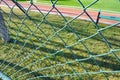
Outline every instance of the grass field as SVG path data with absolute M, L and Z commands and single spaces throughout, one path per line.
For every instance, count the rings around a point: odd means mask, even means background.
M 120 8 L 118 6 L 120 5 L 120 1 L 118 0 L 108 0 L 110 1 L 104 0 L 99 0 L 96 4 L 89 8 L 95 9 L 99 9 L 104 11 L 105 10 L 109 11 L 120 12 Z M 57 5 L 63 5 L 69 7 L 69 6 L 73 7 L 77 8 L 76 7 L 80 8 L 79 7 L 81 8 L 81 6 L 78 0 L 58 0 L 56 4 Z M 44 4 L 42 3 L 50 4 L 51 6 L 51 4 L 50 0 L 37 0 L 37 3 Z M 84 5 L 86 6 L 92 2 L 96 0 L 81 0 Z M 27 1 L 25 0 L 17 0 L 20 1 Z M 56 0 L 52 0 L 54 1 Z M 28 1 L 29 1 L 30 0 L 28 0 Z
M 113 55 L 115 54 L 110 54 L 100 57 L 90 58 L 89 59 L 90 55 L 96 55 L 105 53 L 109 52 L 110 49 L 104 41 L 102 37 L 98 34 L 95 36 L 83 41 L 78 43 L 78 40 L 87 38 L 88 37 L 96 33 L 97 31 L 94 27 L 94 26 L 91 22 L 77 19 L 71 22 L 70 23 L 73 29 L 72 29 L 68 26 L 65 27 L 66 23 L 65 23 L 63 18 L 57 15 L 50 15 L 50 14 L 44 19 L 40 13 L 34 12 L 29 12 L 29 14 L 32 18 L 32 21 L 23 14 L 20 10 L 16 9 L 13 10 L 14 14 L 9 15 L 9 11 L 8 9 L 3 7 L 2 9 L 6 12 L 2 15 L 4 15 L 4 19 L 9 22 L 5 23 L 11 27 L 9 29 L 11 37 L 14 41 L 8 44 L 4 44 L 2 40 L 0 40 L 0 70 L 12 78 L 12 80 L 16 79 L 17 80 L 25 80 L 28 78 L 32 78 L 37 76 L 41 76 L 41 78 L 36 78 L 33 80 L 89 80 L 92 78 L 95 80 L 104 80 L 106 75 L 109 79 L 110 80 L 116 80 L 120 79 L 120 73 L 115 74 L 109 73 L 105 73 L 105 77 L 102 72 L 97 74 L 91 74 L 87 73 L 82 75 L 75 74 L 78 73 L 93 72 L 100 72 L 100 70 L 107 71 L 116 71 L 120 70 L 120 63 L 115 59 L 117 58 Z M 102 33 L 110 43 L 113 48 L 116 49 L 120 49 L 120 43 L 119 45 L 120 39 L 120 28 L 116 27 L 113 27 L 102 31 Z M 108 25 L 103 24 L 99 24 L 101 29 L 103 28 Z M 66 75 L 62 76 L 62 74 L 66 74 L 65 73 L 74 74 L 74 75 L 70 76 Z M 116 52 L 115 53 L 119 58 L 120 56 L 120 51 Z M 76 59 L 86 59 L 85 61 L 75 61 Z M 68 21 L 72 19 L 68 17 L 67 17 L 66 18 Z M 65 47 L 74 44 L 76 45 L 74 45 L 70 47 Z M 56 76 L 52 76 L 54 75 L 61 75 L 61 76 L 62 77 Z M 72 63 L 68 63 L 66 62 L 71 62 L 74 61 L 76 62 Z M 86 58 L 89 58 L 88 61 Z M 60 64 L 64 64 L 65 65 L 60 65 Z M 25 74 L 24 76 L 21 75 Z M 35 26 L 38 25 L 37 27 Z
M 115 11 L 120 12 L 120 8 L 118 6 L 120 5 L 120 1 L 118 0 L 108 0 L 110 1 L 104 0 L 99 0 L 96 4 L 91 7 L 91 8 L 96 9 L 107 10 L 111 11 Z M 71 6 L 73 6 L 76 7 L 74 6 L 81 7 L 80 2 L 79 4 L 78 0 L 58 0 L 57 4 L 60 5 Z M 94 0 L 81 0 L 85 5 L 86 6 L 93 1 L 96 1 Z M 37 0 L 38 3 L 49 3 L 50 4 L 51 3 L 50 0 Z

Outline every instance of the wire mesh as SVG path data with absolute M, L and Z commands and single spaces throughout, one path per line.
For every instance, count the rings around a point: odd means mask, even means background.
M 60 0 L 50 0 L 51 4 L 49 4 L 49 10 L 48 10 L 44 12 L 38 4 L 33 3 L 33 1 L 31 0 L 29 4 L 27 3 L 23 3 L 16 0 L 0 0 L 0 3 L 5 5 L 1 5 L 1 12 L 4 19 L 5 24 L 7 27 L 11 39 L 9 43 L 4 43 L 1 39 L 0 42 L 0 78 L 4 80 L 6 80 L 6 78 L 10 78 L 12 80 L 107 80 L 111 79 L 112 80 L 116 80 L 120 78 L 120 43 L 119 45 L 120 39 L 120 28 L 116 27 L 116 26 L 120 24 L 120 21 L 116 22 L 116 23 L 111 25 L 101 24 L 96 24 L 96 22 L 89 13 L 88 11 L 90 7 L 96 4 L 99 0 L 91 0 L 91 2 L 90 3 L 85 5 L 83 1 L 82 0 L 77 0 L 77 1 L 82 8 L 82 12 L 80 12 L 74 17 L 67 17 L 62 13 L 57 4 Z M 83 15 L 84 15 L 88 17 L 90 21 L 82 20 L 78 19 Z M 53 12 L 55 12 L 58 14 L 53 14 Z M 83 0 L 86 2 L 87 2 L 87 0 Z

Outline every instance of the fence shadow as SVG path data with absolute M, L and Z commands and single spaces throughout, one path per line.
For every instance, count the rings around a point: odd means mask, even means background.
M 99 60 L 91 58 L 88 60 L 81 63 L 85 63 L 96 66 L 97 65 L 99 64 L 99 67 L 110 68 L 108 69 L 115 70 L 120 70 L 120 69 L 119 65 L 120 66 L 119 62 L 116 61 L 113 57 L 107 56 L 103 57 L 98 57 L 102 59 L 103 59 L 103 60 Z M 32 50 L 35 50 L 33 49 L 38 48 L 37 50 L 50 54 L 52 54 L 56 52 L 57 52 L 56 48 L 53 49 L 45 47 L 46 46 L 43 46 L 39 48 L 38 49 L 39 45 L 37 44 L 35 44 L 31 39 L 31 42 L 26 42 L 26 44 L 24 40 L 21 39 L 26 39 L 26 37 L 20 36 L 18 36 L 21 40 L 15 39 L 15 38 L 15 34 L 11 34 L 11 36 L 13 36 L 14 38 L 12 38 L 11 44 L 15 44 L 20 46 L 21 47 L 28 48 Z M 55 55 L 57 56 L 64 57 L 64 58 L 73 60 L 78 59 L 83 59 L 87 58 L 79 54 L 73 54 L 70 52 L 61 52 L 58 54 Z M 89 32 L 80 30 L 80 28 L 77 28 L 78 26 L 75 28 L 74 29 L 76 34 L 81 35 L 87 37 L 93 34 L 91 33 L 93 32 Z M 56 26 L 60 29 L 62 29 L 63 28 L 62 23 L 55 21 L 57 22 L 51 23 L 50 24 L 51 20 L 50 22 L 48 20 L 47 24 L 45 21 L 44 23 L 51 26 Z M 120 47 L 120 45 L 115 43 L 114 44 L 114 40 L 115 41 L 119 43 L 120 41 L 119 39 L 108 37 L 106 37 L 108 40 L 113 41 L 112 43 L 111 41 L 111 45 L 113 45 L 119 47 Z M 54 41 L 50 41 L 51 44 L 48 46 L 53 46 L 52 44 L 58 44 L 60 48 L 63 47 L 65 48 L 65 45 L 61 43 Z M 79 51 L 81 53 L 86 53 L 87 55 L 88 56 L 90 55 L 88 54 L 87 53 L 87 51 L 79 48 L 72 48 L 71 50 Z M 37 76 L 45 76 L 42 74 L 40 74 L 36 72 L 30 74 L 34 76 L 36 77 Z M 97 41 L 101 41 L 99 42 L 103 43 L 105 42 L 97 37 L 93 37 L 91 38 Z M 22 30 L 20 33 L 27 35 L 29 35 L 31 34 L 27 33 L 27 31 Z M 65 29 L 68 34 L 73 32 L 72 31 L 71 29 Z M 18 70 L 22 69 L 24 67 L 18 66 L 16 66 L 15 69 Z M 18 28 L 18 29 L 11 27 L 10 29 L 15 31 L 16 32 L 18 31 L 19 27 Z M 44 80 L 54 80 L 54 79 L 47 77 L 49 78 L 41 78 Z M 116 62 L 118 63 L 105 62 L 104 60 L 105 60 L 109 60 L 108 59 L 113 61 L 111 62 Z M 25 73 L 32 71 L 26 68 L 24 69 L 26 70 L 22 70 L 25 72 L 27 72 Z M 9 66 L 13 67 L 14 66 L 16 65 L 13 63 L 12 62 Z M 46 41 L 47 40 L 42 37 L 38 36 L 40 39 L 41 37 L 41 39 Z M 5 64 L 6 65 L 10 63 L 6 61 L 5 61 L 4 65 Z M 34 18 L 34 21 L 38 21 L 36 22 L 41 21 L 37 19 L 35 20 Z M 41 56 L 42 55 L 38 53 L 37 56 Z M 19 15 L 19 17 L 24 17 L 23 16 L 23 15 Z M 53 61 L 56 59 L 51 59 L 49 60 Z M 38 40 L 35 42 L 40 43 Z M 3 60 L 0 60 L 0 62 L 3 62 Z M 18 17 L 15 17 L 16 20 Z M 75 65 L 73 64 L 73 66 L 77 66 Z M 37 37 L 33 35 L 32 35 L 32 36 Z M 90 25 L 85 25 L 88 26 Z M 97 53 L 92 53 L 95 54 Z M 74 24 L 76 24 L 75 22 Z M 16 40 L 16 42 L 14 41 Z M 14 17 L 13 18 L 14 20 Z M 80 32 L 81 31 L 83 32 Z M 90 60 L 92 61 L 89 61 Z
M 12 67 L 17 66 L 14 68 L 14 69 L 18 71 L 19 70 L 23 68 L 23 67 L 22 67 L 18 65 L 16 66 L 16 64 L 8 62 L 9 61 L 6 61 L 0 59 L 0 63 L 2 63 L 4 61 L 4 65 L 8 65 L 8 63 L 10 67 Z M 35 77 L 40 76 L 44 76 L 44 75 L 37 72 L 33 72 L 28 75 L 30 75 Z M 49 77 L 41 77 L 42 80 L 55 80 Z M 26 68 L 24 68 L 25 69 L 21 71 L 26 73 L 30 72 L 32 71 Z
M 91 63 L 89 60 L 82 62 L 85 63 L 93 65 L 98 65 L 94 62 L 97 62 L 100 66 L 101 67 L 110 68 L 108 69 L 116 70 L 120 70 L 120 66 L 119 68 L 120 64 L 117 64 L 103 61 L 95 59 L 91 59 L 93 58 L 89 59 L 93 61 Z M 66 52 L 62 52 L 60 53 L 59 53 L 55 56 L 65 57 L 63 58 L 75 60 L 76 59 L 83 59 L 88 58 L 78 54 L 73 54 Z M 37 50 L 39 50 L 46 53 L 51 54 L 55 53 L 56 52 L 58 51 L 54 49 L 47 48 L 43 46 L 44 47 L 41 47 Z M 105 60 L 112 60 L 112 62 L 116 62 L 117 61 L 113 58 L 115 57 L 106 56 L 102 56 L 104 57 L 99 57 Z M 35 49 L 33 46 L 32 48 L 33 44 L 29 43 L 25 43 L 27 44 L 23 47 L 31 48 L 30 49 L 34 50 Z M 22 46 L 21 47 L 25 44 L 23 43 L 25 42 L 17 40 L 17 42 L 16 43 L 12 42 L 15 44 Z M 72 50 L 81 51 L 79 52 L 86 53 L 86 51 L 81 49 L 73 48 L 72 49 Z M 61 46 L 65 46 L 63 44 L 56 42 L 52 42 L 54 41 L 50 42 L 54 44 L 59 44 Z M 34 46 L 37 48 L 39 47 L 39 45 L 35 45 L 35 43 Z M 37 56 L 41 56 L 41 54 L 37 53 Z

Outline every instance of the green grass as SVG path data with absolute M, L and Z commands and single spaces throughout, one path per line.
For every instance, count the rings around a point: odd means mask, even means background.
M 111 11 L 115 11 L 120 12 L 120 8 L 118 6 L 120 5 L 120 1 L 118 0 L 108 0 L 110 1 L 104 0 L 99 0 L 96 4 L 91 7 L 91 8 L 96 9 L 107 10 Z M 57 4 L 60 5 L 71 6 L 76 7 L 74 6 L 78 7 L 81 7 L 80 2 L 79 4 L 78 0 L 58 0 Z M 89 3 L 90 3 L 94 1 L 95 0 L 81 0 L 86 7 Z M 40 3 L 47 3 L 51 4 L 50 0 L 37 0 L 39 4 Z
M 78 42 L 78 37 L 74 34 L 76 34 L 82 39 L 83 39 L 92 35 L 96 33 L 97 31 L 94 27 L 94 26 L 91 22 L 77 19 L 71 22 L 70 23 L 73 29 L 72 29 L 68 26 L 64 28 L 63 28 L 66 24 L 63 18 L 57 15 L 49 15 L 44 19 L 42 19 L 42 15 L 40 13 L 34 12 L 29 12 L 29 14 L 32 18 L 32 21 L 23 14 L 20 10 L 16 9 L 12 10 L 15 14 L 10 15 L 11 19 L 9 23 L 10 29 L 9 28 L 10 34 L 12 39 L 17 40 L 8 44 L 4 44 L 2 40 L 0 40 L 0 63 L 3 65 L 0 65 L 0 70 L 4 69 L 3 72 L 4 73 L 12 78 L 12 80 L 19 76 L 20 76 L 31 71 L 35 71 L 27 75 L 18 78 L 18 80 L 25 80 L 28 78 L 30 78 L 38 76 L 57 75 L 67 73 L 71 74 L 75 74 L 75 72 L 79 73 L 83 73 L 86 71 L 85 70 L 89 72 L 99 72 L 100 68 L 102 68 L 102 70 L 109 71 L 116 71 L 120 70 L 120 64 L 116 59 L 116 58 L 113 54 L 109 54 L 104 56 L 94 58 L 91 58 L 85 61 L 70 63 L 65 63 L 67 62 L 74 61 L 77 59 L 84 59 L 89 58 L 90 54 L 89 53 L 83 45 L 83 44 L 79 42 L 79 43 L 73 46 L 66 48 L 65 45 L 69 46 L 73 44 Z M 90 51 L 92 55 L 96 55 L 105 53 L 109 52 L 110 49 L 104 41 L 102 37 L 99 34 L 95 36 L 86 40 L 82 41 Z M 81 80 L 89 80 L 90 76 L 95 80 L 104 80 L 105 78 L 102 72 L 101 74 L 92 74 L 68 76 L 63 76 L 59 77 L 55 76 L 38 78 L 33 80 Z M 119 45 L 120 39 L 120 28 L 116 27 L 113 27 L 102 31 L 102 33 L 110 43 L 113 48 L 116 49 L 120 49 L 120 43 Z M 120 79 L 120 73 L 115 74 L 109 73 L 105 73 L 109 80 L 116 80 Z M 9 10 L 5 8 L 1 8 L 6 12 L 3 14 L 5 20 L 8 21 Z M 108 25 L 103 24 L 99 24 L 101 29 L 103 28 Z M 12 74 L 23 68 L 25 68 L 24 69 L 14 75 Z M 119 57 L 120 55 L 120 51 L 114 53 Z M 60 52 L 59 52 L 55 55 L 51 55 L 61 50 L 64 50 Z M 47 68 L 43 70 L 37 71 L 34 70 L 40 69 L 44 69 L 42 68 Z M 71 20 L 71 18 L 67 17 L 66 18 L 67 20 Z M 42 22 L 37 28 L 35 24 L 40 24 Z M 28 58 L 24 59 L 26 56 L 30 55 Z M 64 64 L 66 65 L 61 65 L 57 66 L 57 64 Z M 55 33 L 60 30 L 60 32 L 56 34 Z M 28 65 L 33 62 L 33 65 Z M 99 66 L 95 63 L 98 62 Z M 38 46 L 42 46 L 40 47 L 38 49 Z M 54 65 L 56 67 L 51 67 Z M 38 62 L 34 62 L 38 60 Z M 35 32 L 32 34 L 30 33 Z M 6 24 L 8 24 L 7 21 Z M 12 75 L 14 76 L 9 76 Z

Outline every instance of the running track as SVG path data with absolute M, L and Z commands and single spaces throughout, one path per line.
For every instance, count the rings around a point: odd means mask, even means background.
M 58 11 L 55 9 L 58 9 L 62 14 L 62 15 L 70 17 L 75 17 L 79 15 L 82 11 L 81 9 L 70 8 L 57 6 L 58 7 L 56 7 L 52 10 L 50 14 L 58 14 Z M 47 13 L 52 7 L 53 6 L 38 4 L 36 4 L 36 6 L 42 11 L 40 12 Z M 88 14 L 92 17 L 95 22 L 98 14 L 98 13 L 99 12 L 95 11 L 87 10 Z M 117 22 L 115 21 L 102 19 L 101 18 L 99 22 L 101 23 L 110 24 L 114 24 Z M 120 17 L 120 14 L 115 13 L 113 14 L 114 13 L 101 12 L 102 15 L 112 16 L 116 17 Z M 10 6 L 16 5 L 12 2 L 13 1 L 8 0 L 2 0 L 4 1 Z M 83 16 L 78 17 L 78 18 L 86 20 L 90 20 L 86 15 L 86 14 L 81 15 Z M 25 3 L 20 3 L 26 10 L 30 5 L 31 4 Z M 30 9 L 33 11 L 38 11 L 33 5 Z M 2 3 L 1 1 L 0 6 L 6 6 L 6 5 L 3 1 Z

